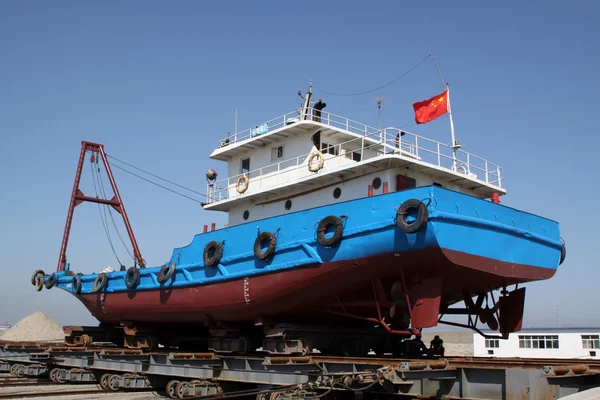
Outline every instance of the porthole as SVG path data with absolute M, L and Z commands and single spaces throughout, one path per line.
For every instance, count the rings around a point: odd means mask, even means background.
M 248 220 L 249 216 L 249 211 L 247 210 L 245 210 L 243 214 L 243 218 L 244 220 Z
M 373 180 L 372 184 L 374 189 L 376 190 L 380 188 L 381 184 L 381 179 L 378 177 L 377 177 Z
M 333 192 L 333 196 L 336 200 L 337 199 L 341 196 L 341 189 L 339 188 L 335 188 Z
M 291 200 L 287 200 L 285 203 L 285 208 L 286 210 L 290 210 L 292 206 L 292 202 Z

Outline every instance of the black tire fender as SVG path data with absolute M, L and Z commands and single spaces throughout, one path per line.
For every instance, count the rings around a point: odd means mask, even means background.
M 79 295 L 81 292 L 82 288 L 82 284 L 80 276 L 74 276 L 73 279 L 73 292 L 77 295 Z
M 396 224 L 400 229 L 406 233 L 415 233 L 422 229 L 427 224 L 428 218 L 428 212 L 427 207 L 424 203 L 417 199 L 409 199 L 403 203 L 397 211 L 396 216 Z M 417 217 L 414 222 L 408 223 L 406 218 L 408 210 L 417 209 Z
M 266 259 L 274 253 L 276 249 L 276 243 L 277 241 L 275 235 L 269 232 L 265 231 L 259 234 L 256 239 L 254 245 L 254 253 L 257 258 L 262 260 Z M 270 241 L 267 248 L 263 253 L 262 248 L 262 242 L 266 240 Z
M 132 289 L 136 287 L 139 283 L 140 278 L 140 274 L 138 268 L 134 267 L 130 267 L 127 271 L 125 277 L 125 282 L 126 286 L 128 289 Z
M 37 270 L 32 274 L 31 279 L 31 281 L 32 285 L 36 286 L 36 278 L 38 274 L 42 274 L 40 275 L 45 276 L 45 274 L 43 270 Z
M 160 284 L 164 284 L 165 283 L 171 278 L 175 271 L 176 267 L 174 263 L 170 262 L 163 265 L 157 276 L 157 280 Z
M 559 265 L 561 265 L 564 261 L 566 257 L 566 245 L 565 241 L 561 238 L 560 240 L 562 244 L 561 250 L 560 257 Z
M 47 289 L 51 289 L 53 287 L 58 283 L 58 279 L 56 275 L 53 272 L 53 274 L 49 276 L 47 281 L 45 282 L 45 286 Z
M 331 246 L 338 243 L 340 241 L 343 234 L 343 229 L 344 229 L 342 220 L 339 217 L 331 215 L 324 218 L 320 221 L 317 230 L 317 240 L 321 245 L 326 246 Z M 327 229 L 330 225 L 335 225 L 335 230 L 333 236 L 329 238 L 325 238 L 325 233 Z
M 204 249 L 203 257 L 203 261 L 205 266 L 216 266 L 219 264 L 223 254 L 223 247 L 222 243 L 215 241 L 211 241 L 207 243 Z
M 35 275 L 35 287 L 38 292 L 42 290 L 44 288 L 45 284 L 44 279 L 44 275 L 42 274 L 39 274 Z
M 108 284 L 108 276 L 104 273 L 100 273 L 96 278 L 94 281 L 93 286 L 93 292 L 97 293 L 98 292 L 105 288 Z

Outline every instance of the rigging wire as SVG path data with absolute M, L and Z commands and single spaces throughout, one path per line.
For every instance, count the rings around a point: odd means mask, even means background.
M 206 194 L 199 192 L 184 186 L 171 181 L 154 174 L 144 170 L 110 155 L 106 154 L 107 156 L 108 157 L 112 159 L 128 166 L 142 172 L 161 180 L 169 183 L 173 185 L 189 191 L 202 196 L 206 197 Z M 115 165 L 111 163 L 111 165 L 115 166 L 117 165 Z
M 421 61 L 409 70 L 403 74 L 393 80 L 389 82 L 384 85 L 374 89 L 362 92 L 354 93 L 336 93 L 327 91 L 322 89 L 315 86 L 314 88 L 326 94 L 337 96 L 356 96 L 371 93 L 389 86 L 406 76 L 416 69 L 421 65 L 429 58 L 434 54 L 430 53 Z
M 127 252 L 134 262 L 137 261 L 133 255 L 130 251 L 121 235 L 109 205 L 105 205 L 104 213 L 106 218 L 106 211 L 107 209 L 111 219 L 116 232 L 123 246 Z M 103 182 L 102 177 L 100 173 L 100 169 L 98 166 L 97 172 L 98 176 L 98 180 L 100 184 L 101 192 L 105 199 L 108 199 L 106 193 Z M 98 164 L 97 159 L 95 164 L 99 165 Z
M 112 166 L 141 179 L 171 192 L 193 201 L 197 203 L 201 203 L 200 202 L 199 200 L 176 191 L 165 186 L 159 184 L 153 181 L 132 172 L 113 163 L 108 163 Z M 204 194 L 201 195 L 205 196 Z
M 120 265 L 123 265 L 118 256 L 115 249 L 111 239 L 110 233 L 108 229 L 107 221 L 104 220 L 106 216 L 102 214 L 101 204 L 97 202 L 98 209 L 101 219 L 102 224 L 110 246 L 115 257 Z M 94 167 L 93 163 L 90 163 L 92 176 L 93 179 L 96 198 L 99 198 L 98 193 L 98 189 L 96 183 L 96 179 Z

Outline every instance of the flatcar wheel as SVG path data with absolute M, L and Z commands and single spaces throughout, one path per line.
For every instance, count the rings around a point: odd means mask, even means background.
M 63 384 L 67 382 L 67 378 L 69 371 L 68 371 L 65 369 L 59 369 L 55 375 L 56 380 L 59 384 Z
M 109 379 L 111 375 L 110 373 L 106 373 L 102 375 L 101 376 L 99 382 L 101 387 L 106 390 L 109 390 L 108 383 Z
M 277 400 L 279 397 L 283 392 L 275 391 L 273 392 L 271 392 L 269 399 L 270 400 Z
M 109 379 L 108 380 L 108 388 L 113 391 L 118 391 L 120 388 L 120 376 L 116 375 L 111 375 Z
M 178 398 L 184 398 L 190 395 L 189 384 L 188 382 L 181 382 L 177 384 L 176 389 L 175 389 L 178 396 Z
M 55 368 L 50 371 L 49 376 L 50 380 L 56 383 L 58 383 L 58 381 L 56 379 L 56 375 L 59 370 L 59 368 Z
M 13 364 L 10 368 L 10 372 L 13 376 L 18 377 L 23 377 L 23 374 L 20 373 L 20 369 L 21 365 L 19 364 Z
M 177 380 L 172 380 L 167 383 L 166 388 L 166 393 L 169 398 L 176 399 L 178 398 L 176 391 L 176 386 L 181 382 Z

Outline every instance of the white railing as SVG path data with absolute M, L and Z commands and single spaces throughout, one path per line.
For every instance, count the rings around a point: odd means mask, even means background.
M 477 180 L 502 188 L 501 167 L 482 158 L 461 150 L 456 150 L 456 165 L 454 161 L 452 146 L 395 128 L 378 129 L 337 115 L 322 111 L 320 118 L 307 114 L 305 120 L 311 120 L 329 126 L 355 133 L 362 136 L 328 148 L 335 154 L 322 150 L 325 160 L 323 171 L 332 170 L 355 162 L 356 153 L 360 154 L 360 161 L 380 156 L 386 153 L 393 153 L 413 157 L 425 163 L 461 173 Z M 263 190 L 301 177 L 294 171 L 308 166 L 308 160 L 312 153 L 299 156 L 217 181 L 207 185 L 207 203 L 217 202 L 237 195 L 236 186 L 239 178 L 245 174 L 249 179 L 249 186 L 245 194 Z M 297 110 L 238 133 L 231 137 L 220 141 L 221 147 L 236 143 L 300 121 L 300 112 Z

